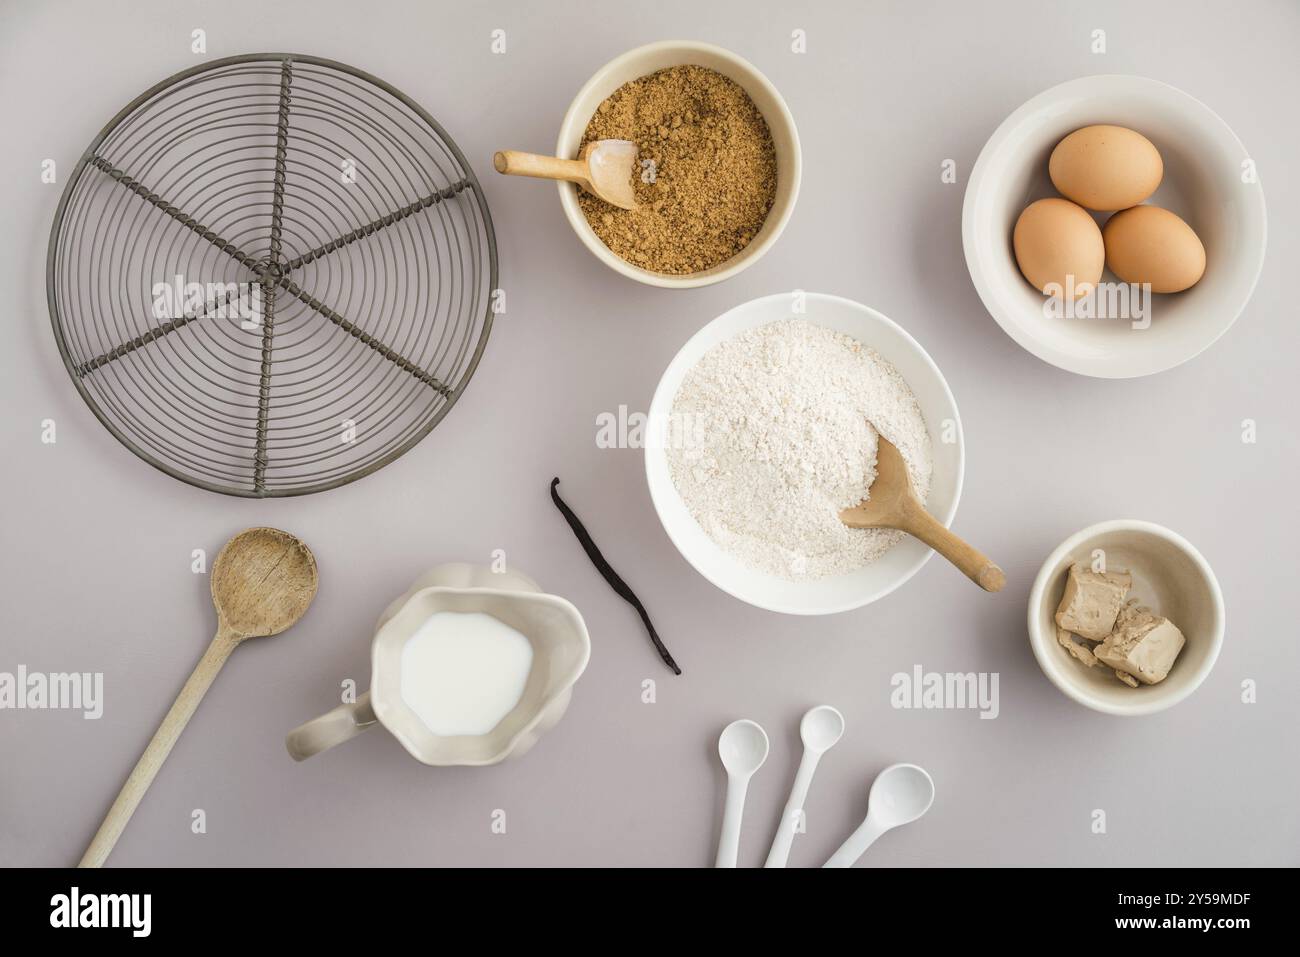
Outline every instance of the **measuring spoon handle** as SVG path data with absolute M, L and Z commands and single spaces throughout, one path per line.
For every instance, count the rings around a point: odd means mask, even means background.
M 805 749 L 802 756 L 793 784 L 768 856 L 764 868 L 784 868 L 787 863 L 796 831 L 798 827 L 816 767 L 821 754 Z
M 240 639 L 236 634 L 220 628 L 183 687 L 146 748 L 134 767 L 78 865 L 84 868 L 96 868 L 103 865 L 163 763 L 213 681 Z
M 825 868 L 851 868 L 873 842 L 889 829 L 878 824 L 869 813 L 866 818 L 823 866 Z
M 739 840 L 744 805 L 749 781 L 747 777 L 738 779 L 729 775 L 721 830 L 715 868 L 735 868 L 737 863 Z

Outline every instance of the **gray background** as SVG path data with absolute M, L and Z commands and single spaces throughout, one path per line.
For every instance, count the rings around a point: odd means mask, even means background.
M 848 734 L 820 767 L 791 865 L 820 864 L 861 817 L 872 775 L 891 761 L 917 761 L 935 776 L 938 800 L 922 823 L 884 837 L 868 856 L 870 865 L 1299 864 L 1294 525 L 1295 282 L 1300 10 L 1293 2 L 1229 3 L 741 3 L 179 3 L 4 3 L 0 8 L 1 177 L 6 222 L 0 241 L 4 547 L 0 552 L 0 670 L 103 671 L 107 703 L 99 722 L 65 711 L 0 711 L 0 864 L 72 865 L 214 629 L 206 577 L 190 573 L 190 555 L 251 524 L 278 524 L 304 537 L 321 563 L 320 596 L 298 628 L 236 651 L 129 825 L 111 865 L 706 865 L 712 860 L 722 793 L 715 738 L 727 721 L 747 715 L 767 727 L 773 751 L 750 789 L 740 863 L 761 863 L 798 759 L 797 719 L 810 704 L 833 702 L 847 716 Z M 142 464 L 98 426 L 67 380 L 50 332 L 43 281 L 48 230 L 61 187 L 39 183 L 40 161 L 54 157 L 64 175 L 108 117 L 154 81 L 199 61 L 188 49 L 191 29 L 207 29 L 209 57 L 278 49 L 337 58 L 378 74 L 422 103 L 456 138 L 483 180 L 495 219 L 508 304 L 466 397 L 427 439 L 394 465 L 341 490 L 289 501 L 240 501 L 189 488 Z M 955 529 L 1001 561 L 1011 582 L 998 597 L 985 596 L 938 560 L 885 600 L 857 612 L 810 621 L 761 612 L 716 591 L 676 553 L 652 512 L 639 451 L 596 448 L 595 415 L 624 405 L 643 411 L 666 364 L 694 330 L 738 302 L 791 287 L 835 293 L 873 305 L 908 328 L 943 368 L 963 414 L 969 462 Z M 1177 85 L 1222 114 L 1260 167 L 1271 220 L 1268 260 L 1254 298 L 1230 333 L 1200 359 L 1138 381 L 1096 381 L 1053 369 L 1017 347 L 987 315 L 969 281 L 959 239 L 964 181 L 986 137 L 1021 102 L 1060 80 L 1098 72 L 1142 73 Z M 765 259 L 733 281 L 685 294 L 622 280 L 583 249 L 563 219 L 553 187 L 492 175 L 494 148 L 549 149 L 571 97 L 601 63 L 642 42 L 683 37 L 717 42 L 752 60 L 781 90 L 797 120 L 806 162 L 802 192 L 790 227 Z M 566 717 L 525 759 L 488 769 L 426 769 L 380 730 L 299 766 L 284 753 L 284 732 L 336 703 L 343 678 L 367 685 L 369 629 L 380 610 L 425 568 L 445 560 L 486 561 L 494 548 L 585 613 L 595 650 Z M 1151 519 L 1188 536 L 1214 565 L 1227 600 L 1229 626 L 1219 664 L 1195 696 L 1162 715 L 1126 720 L 1094 714 L 1064 698 L 1039 672 L 1026 642 L 1024 601 L 1039 563 L 1067 534 L 1115 516 Z M 934 671 L 997 671 L 1001 676 L 1001 715 L 891 709 L 889 677 L 919 664 Z M 686 674 L 674 679 L 654 656 L 633 613 L 599 578 L 546 496 L 555 474 L 609 557 L 645 600 Z M 1073 468 L 1081 449 L 1104 449 L 1104 467 Z M 507 30 L 508 54 L 489 53 L 490 30 Z M 1243 418 L 1259 421 L 1258 445 L 1239 441 Z M 1107 810 L 1109 834 L 1090 833 L 1091 809 Z M 1259 704 L 1239 703 L 1242 680 L 1258 681 Z M 1089 53 L 1092 29 L 1107 30 L 1109 53 Z M 57 420 L 58 444 L 40 444 L 43 418 Z M 957 161 L 958 185 L 939 183 L 943 159 Z M 789 52 L 792 29 L 807 30 L 808 53 Z M 491 834 L 490 813 L 507 810 L 508 834 Z M 640 703 L 644 678 L 658 681 L 658 703 Z M 193 808 L 207 812 L 207 834 L 189 832 Z

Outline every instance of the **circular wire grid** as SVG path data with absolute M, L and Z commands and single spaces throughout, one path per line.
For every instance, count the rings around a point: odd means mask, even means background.
M 86 150 L 63 193 L 52 228 L 47 268 L 48 297 L 57 344 L 77 388 L 99 420 L 136 455 L 178 479 L 213 491 L 255 497 L 305 494 L 339 486 L 378 469 L 410 449 L 440 421 L 467 386 L 489 336 L 498 265 L 491 220 L 479 183 L 459 149 L 430 115 L 390 85 L 344 64 L 307 56 L 258 53 L 223 59 L 177 74 L 144 93 L 115 117 Z

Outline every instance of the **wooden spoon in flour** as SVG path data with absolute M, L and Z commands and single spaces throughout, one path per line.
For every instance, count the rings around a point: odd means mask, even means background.
M 494 167 L 499 173 L 573 182 L 604 201 L 623 209 L 635 209 L 637 205 L 633 181 L 639 150 L 634 142 L 622 140 L 601 140 L 589 143 L 583 148 L 577 160 L 566 159 L 511 150 L 497 152 L 494 156 Z
M 245 530 L 228 541 L 214 561 L 210 586 L 218 621 L 216 634 L 126 781 L 78 866 L 96 868 L 103 864 L 195 710 L 232 651 L 247 638 L 276 635 L 300 620 L 316 594 L 318 579 L 315 558 L 305 544 L 291 534 L 272 528 L 259 527 Z
M 954 534 L 927 512 L 913 491 L 906 465 L 898 449 L 881 435 L 877 452 L 877 474 L 871 486 L 869 499 L 840 513 L 841 522 L 853 528 L 890 528 L 904 531 L 930 546 L 986 591 L 997 592 L 1003 588 L 1006 580 L 1003 571 L 986 556 Z

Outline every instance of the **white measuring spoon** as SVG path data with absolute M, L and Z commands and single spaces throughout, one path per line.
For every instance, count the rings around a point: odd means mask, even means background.
M 800 735 L 804 748 L 802 757 L 770 851 L 764 866 L 768 868 L 785 868 L 813 776 L 821 756 L 839 741 L 844 731 L 845 723 L 842 714 L 832 706 L 823 705 L 812 708 L 804 714 L 800 724 Z
M 895 764 L 884 769 L 874 781 L 870 791 L 868 812 L 863 822 L 825 864 L 825 868 L 847 868 L 852 866 L 875 840 L 888 830 L 915 821 L 927 812 L 932 803 L 935 791 L 932 779 L 924 769 L 912 764 Z
M 769 747 L 767 735 L 757 723 L 746 718 L 731 723 L 723 730 L 718 743 L 720 757 L 728 775 L 728 781 L 723 818 L 715 866 L 719 868 L 736 868 L 741 823 L 749 779 L 765 762 Z

